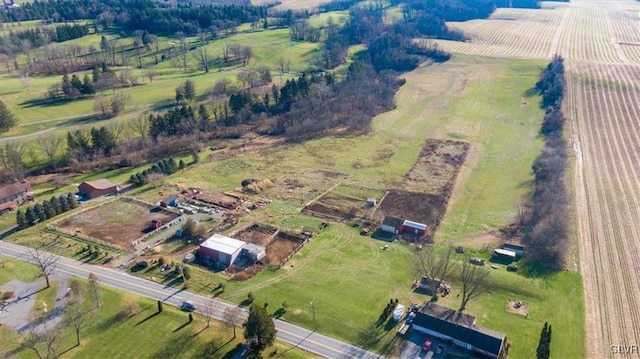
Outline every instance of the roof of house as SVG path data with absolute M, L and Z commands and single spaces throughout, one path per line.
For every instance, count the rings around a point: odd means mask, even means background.
M 30 186 L 28 182 L 17 182 L 0 187 L 0 199 L 7 198 L 23 192 L 30 191 Z
M 167 203 L 171 203 L 179 199 L 177 198 L 179 197 L 172 195 L 163 199 L 162 202 Z
M 442 334 L 452 338 L 471 345 L 480 350 L 497 355 L 500 353 L 505 339 L 505 334 L 475 325 L 475 317 L 452 309 L 440 306 L 432 302 L 427 302 L 419 311 L 414 321 L 414 324 Z
M 390 226 L 396 228 L 397 228 L 401 227 L 404 221 L 403 219 L 398 218 L 390 216 L 385 216 L 383 220 L 382 225 Z
M 7 202 L 2 204 L 0 204 L 0 211 L 9 210 L 10 210 L 17 207 L 17 206 L 16 202 L 12 201 Z
M 427 226 L 428 225 L 424 224 L 421 223 L 408 220 L 405 220 L 403 224 L 403 226 L 404 226 L 417 229 L 420 230 L 426 230 Z
M 99 189 L 107 189 L 117 186 L 114 184 L 106 179 L 98 179 L 100 180 L 92 181 L 85 181 L 80 184 L 80 186 L 85 185 L 92 187 L 90 188 Z
M 428 277 L 424 276 L 423 275 L 420 281 L 420 284 L 423 285 L 430 287 L 434 287 L 438 285 L 439 283 L 441 287 L 442 286 L 445 285 L 445 282 L 437 278 L 432 279 Z
M 231 255 L 231 254 L 235 253 L 244 247 L 248 243 L 232 238 L 228 237 L 218 234 L 214 234 L 199 246 L 209 249 L 214 250 L 218 252 L 227 254 Z

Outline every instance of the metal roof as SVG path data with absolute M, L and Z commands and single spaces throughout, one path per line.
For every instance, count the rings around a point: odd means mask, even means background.
M 230 255 L 242 249 L 246 244 L 245 242 L 235 239 L 218 234 L 214 234 L 200 245 L 201 246 L 222 253 L 228 254 Z
M 511 257 L 515 258 L 517 254 L 516 252 L 508 250 L 502 249 L 495 249 L 494 252 L 495 254 L 500 255 Z
M 428 225 L 420 223 L 408 220 L 405 220 L 403 224 L 403 226 L 405 226 L 416 229 L 421 230 L 426 230 Z

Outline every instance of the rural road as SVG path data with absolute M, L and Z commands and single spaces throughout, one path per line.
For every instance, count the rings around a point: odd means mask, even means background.
M 60 257 L 57 263 L 57 271 L 69 275 L 83 278 L 87 278 L 90 273 L 95 273 L 99 278 L 101 284 L 136 294 L 156 300 L 160 300 L 168 304 L 178 306 L 185 300 L 191 301 L 199 308 L 204 308 L 206 303 L 214 303 L 216 310 L 214 317 L 224 321 L 223 315 L 224 309 L 235 306 L 199 295 L 180 290 L 147 280 L 139 278 L 117 270 L 83 263 L 64 257 Z M 381 358 L 380 356 L 362 349 L 309 330 L 294 325 L 280 320 L 275 320 L 277 331 L 277 338 L 282 341 L 327 358 Z M 26 247 L 0 241 L 0 251 L 1 255 L 27 262 L 33 262 Z

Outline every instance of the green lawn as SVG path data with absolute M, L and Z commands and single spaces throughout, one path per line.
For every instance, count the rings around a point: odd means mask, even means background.
M 187 314 L 169 305 L 165 305 L 163 313 L 157 314 L 156 302 L 107 288 L 101 288 L 102 306 L 92 313 L 88 329 L 82 332 L 80 346 L 75 346 L 75 332 L 69 327 L 63 329 L 62 339 L 58 352 L 69 358 L 204 358 L 232 358 L 237 347 L 242 341 L 242 328 L 237 328 L 238 337 L 234 339 L 231 330 L 226 328 L 223 323 L 214 320 L 208 329 L 203 318 L 196 314 L 193 323 L 187 323 Z M 35 358 L 36 354 L 31 349 L 20 348 L 20 339 L 17 333 L 3 327 L 0 330 L 0 356 L 15 356 L 19 358 Z M 307 358 L 315 356 L 277 341 L 274 347 L 269 348 L 262 354 L 266 357 L 271 356 L 275 353 L 284 358 Z M 85 308 L 91 308 L 90 301 L 85 297 Z M 128 310 L 129 306 L 133 309 L 130 315 Z M 46 352 L 43 346 L 40 350 Z
M 39 275 L 39 272 L 35 266 L 19 261 L 12 259 L 7 258 L 3 255 L 0 261 L 0 286 L 14 279 L 16 279 L 25 282 L 31 282 L 37 279 Z M 5 263 L 2 266 L 2 260 Z

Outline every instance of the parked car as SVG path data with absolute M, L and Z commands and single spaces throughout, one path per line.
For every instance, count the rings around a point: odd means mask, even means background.
M 192 312 L 196 310 L 196 307 L 194 303 L 190 301 L 185 301 L 181 304 L 180 308 L 181 310 L 189 312 Z
M 455 251 L 460 254 L 465 253 L 465 249 L 463 247 L 459 246 L 460 247 L 456 247 Z
M 443 353 L 444 349 L 444 345 L 440 344 L 438 344 L 436 348 L 436 351 L 435 351 L 437 355 L 441 355 Z
M 517 265 L 513 264 L 509 264 L 506 268 L 507 268 L 507 271 L 516 272 L 517 270 Z
M 422 349 L 424 351 L 429 351 L 431 347 L 432 343 L 432 342 L 428 340 L 423 344 Z
M 135 268 L 138 269 L 143 269 L 148 267 L 148 262 L 146 261 L 140 261 L 136 263 Z
M 484 266 L 485 264 L 485 260 L 480 258 L 474 257 L 469 260 L 470 263 L 475 265 Z

